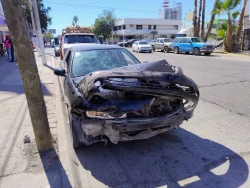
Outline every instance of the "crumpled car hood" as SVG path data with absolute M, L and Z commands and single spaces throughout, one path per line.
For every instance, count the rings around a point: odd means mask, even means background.
M 178 67 L 174 67 L 168 64 L 166 60 L 160 60 L 160 61 L 129 66 L 102 71 L 97 71 L 89 74 L 84 77 L 77 85 L 78 90 L 85 98 L 89 99 L 92 93 L 99 92 L 100 88 L 119 91 L 124 91 L 135 92 L 143 94 L 147 94 L 161 96 L 165 96 L 183 99 L 186 98 L 197 104 L 199 96 L 199 91 L 194 81 L 183 74 L 182 69 Z M 170 84 L 173 84 L 180 88 L 169 89 Z M 183 87 L 190 89 L 188 91 L 184 90 Z

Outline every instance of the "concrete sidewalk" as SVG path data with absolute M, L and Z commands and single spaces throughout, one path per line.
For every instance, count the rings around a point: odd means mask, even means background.
M 57 149 L 44 153 L 38 153 L 36 145 L 32 125 L 30 118 L 23 86 L 17 63 L 11 63 L 7 60 L 7 56 L 1 56 L 0 59 L 0 138 L 0 188 L 4 188 L 8 187 L 15 188 L 27 187 L 25 188 L 42 187 L 71 187 L 70 182 L 61 162 L 58 155 Z M 51 132 L 56 146 L 57 138 L 57 124 L 56 115 L 55 92 L 55 83 L 52 65 L 51 56 L 47 55 L 48 67 L 42 66 L 41 57 L 35 56 L 43 90 Z

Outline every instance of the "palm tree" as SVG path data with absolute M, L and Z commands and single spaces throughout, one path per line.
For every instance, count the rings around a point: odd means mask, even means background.
M 205 43 L 208 39 L 208 38 L 210 35 L 213 25 L 214 20 L 216 15 L 216 11 L 219 1 L 220 0 L 215 0 L 214 6 L 212 12 L 212 13 L 209 24 L 207 32 L 204 39 Z
M 73 20 L 75 24 L 76 26 L 78 21 L 79 21 L 78 16 L 74 16 L 73 19 Z
M 202 4 L 202 0 L 200 0 L 199 5 L 199 10 L 198 17 L 197 30 L 198 36 L 200 33 L 200 26 L 201 18 Z
M 232 13 L 233 10 L 239 5 L 240 1 L 241 0 L 225 0 L 224 2 L 220 1 L 219 0 L 218 7 L 216 9 L 215 13 L 221 14 L 222 13 L 226 13 L 228 18 L 228 26 L 226 35 L 226 39 L 224 40 L 225 50 L 228 52 L 232 52 L 233 43 L 232 42 L 233 27 L 231 15 L 234 19 L 238 16 L 239 12 L 237 11 Z
M 249 0 L 245 0 L 243 1 L 243 5 L 240 15 L 240 19 L 239 19 L 237 31 L 236 36 L 236 44 L 239 44 L 240 40 L 240 39 L 242 28 L 244 16 L 247 2 Z
M 157 31 L 153 31 L 149 32 L 153 35 L 153 39 L 155 39 L 155 35 L 159 34 L 158 33 Z
M 193 32 L 195 37 L 199 36 L 198 35 L 197 28 L 197 0 L 194 0 L 194 4 L 193 19 Z
M 203 40 L 204 38 L 204 30 L 205 18 L 205 14 L 206 0 L 203 0 L 202 16 L 201 27 L 201 36 Z

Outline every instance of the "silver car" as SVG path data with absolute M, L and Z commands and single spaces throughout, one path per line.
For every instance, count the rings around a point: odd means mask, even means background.
M 135 41 L 132 46 L 133 51 L 135 52 L 135 51 L 140 53 L 141 52 L 148 52 L 152 53 L 152 47 L 148 42 L 144 41 Z

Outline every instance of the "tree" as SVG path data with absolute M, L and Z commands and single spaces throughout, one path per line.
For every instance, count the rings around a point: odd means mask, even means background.
M 44 3 L 43 5 L 43 0 L 37 0 L 38 9 L 41 26 L 42 31 L 43 30 L 47 30 L 48 26 L 51 25 L 52 21 L 52 19 L 49 15 L 49 13 L 51 10 L 51 8 L 49 7 L 45 7 Z M 31 24 L 32 23 L 31 18 L 29 6 L 29 0 L 21 0 L 22 8 L 23 6 L 25 16 L 27 21 Z
M 149 32 L 153 35 L 153 39 L 155 39 L 155 35 L 159 34 L 158 33 L 157 31 L 153 31 Z
M 113 10 L 103 10 L 102 15 L 101 13 L 95 21 L 95 22 L 93 26 L 93 33 L 97 36 L 103 36 L 104 40 L 106 40 L 111 37 L 112 33 L 112 32 L 116 18 Z
M 193 28 L 194 36 L 197 37 L 198 37 L 198 32 L 197 17 L 197 0 L 194 0 L 194 4 L 193 19 Z
M 240 14 L 240 19 L 239 19 L 237 31 L 236 36 L 236 43 L 238 46 L 240 42 L 240 38 L 242 29 L 244 16 L 247 3 L 248 0 L 244 0 L 243 2 L 243 6 Z
M 225 0 L 224 2 L 220 1 L 219 2 L 217 7 L 216 8 L 215 13 L 218 14 L 225 13 L 227 14 L 228 22 L 227 20 L 228 24 L 226 38 L 224 40 L 225 50 L 228 52 L 232 52 L 233 43 L 232 39 L 233 31 L 232 16 L 235 20 L 239 13 L 238 11 L 232 12 L 239 4 L 240 2 L 240 0 Z
M 215 0 L 215 1 L 212 12 L 210 20 L 208 27 L 208 29 L 204 39 L 205 43 L 208 39 L 208 38 L 210 35 L 213 25 L 214 20 L 216 15 L 216 10 L 218 6 L 219 2 L 219 0 Z
M 35 58 L 31 44 L 30 39 L 26 25 L 26 20 L 23 13 L 21 2 L 16 0 L 1 0 L 7 23 L 14 46 L 16 55 L 18 60 L 18 65 L 24 87 L 25 92 L 30 115 L 33 128 L 38 150 L 41 151 L 46 151 L 51 149 L 53 145 L 52 142 L 52 138 L 47 117 L 46 108 L 44 100 L 39 76 L 37 66 L 35 62 Z
M 78 16 L 74 16 L 73 19 L 73 20 L 75 24 L 76 26 L 78 21 L 79 21 Z
M 201 27 L 201 38 L 204 39 L 204 32 L 205 18 L 205 14 L 206 0 L 203 0 L 202 16 Z
M 171 34 L 170 38 L 173 39 L 177 38 L 176 37 L 176 34 Z
M 202 4 L 202 2 L 204 1 L 200 0 L 199 5 L 199 9 L 198 18 L 197 29 L 198 37 L 200 34 L 200 28 L 201 18 Z

